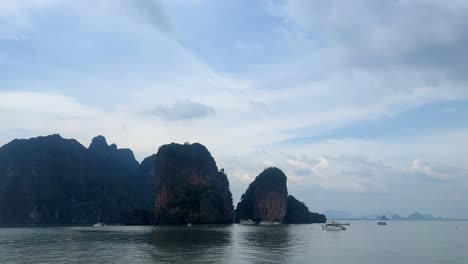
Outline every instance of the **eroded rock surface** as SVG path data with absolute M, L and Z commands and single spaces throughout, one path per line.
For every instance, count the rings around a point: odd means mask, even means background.
M 287 179 L 284 173 L 280 169 L 272 167 L 264 170 L 249 186 L 246 192 L 242 196 L 241 200 L 238 204 L 236 210 L 236 220 L 250 219 L 257 222 L 262 221 L 267 221 L 272 222 L 277 221 L 282 222 L 287 210 L 287 197 L 288 193 L 286 183 Z
M 202 145 L 197 143 L 184 145 L 172 143 L 167 145 L 161 146 L 156 156 L 155 205 L 155 210 L 156 222 L 159 224 L 184 224 L 188 223 L 199 224 L 212 224 L 231 223 L 233 220 L 233 212 L 232 197 L 229 187 L 229 183 L 226 175 L 218 170 L 215 161 L 207 149 Z

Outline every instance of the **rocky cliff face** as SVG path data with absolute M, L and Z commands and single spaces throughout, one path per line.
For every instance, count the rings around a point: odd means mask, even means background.
M 144 207 L 145 193 L 149 192 L 152 188 L 143 183 L 142 178 L 138 172 L 139 166 L 131 151 L 127 149 L 118 149 L 116 145 L 108 145 L 104 137 L 98 135 L 87 149 L 75 140 L 65 139 L 58 135 L 52 135 L 24 140 L 15 140 L 0 148 L 0 224 L 67 224 L 90 223 L 96 222 L 99 209 L 101 209 L 102 220 L 106 222 L 122 222 L 122 215 L 131 209 Z
M 124 223 L 126 225 L 154 225 L 156 224 L 154 211 L 152 211 L 145 209 L 136 209 L 129 211 L 126 215 Z
M 325 215 L 316 213 L 311 213 L 306 205 L 302 202 L 298 200 L 290 194 L 287 198 L 287 212 L 283 220 L 284 223 L 291 224 L 300 224 L 321 223 L 325 223 L 326 219 Z
M 242 195 L 241 200 L 238 204 L 235 213 L 237 221 L 244 219 L 251 219 L 255 221 L 283 221 L 287 208 L 287 195 L 288 195 L 286 183 L 287 179 L 284 173 L 279 168 L 267 168 L 250 184 L 245 194 Z
M 156 154 L 153 154 L 142 161 L 138 169 L 137 176 L 138 181 L 137 182 L 139 192 L 141 196 L 143 208 L 154 210 L 155 185 L 156 165 Z
M 229 183 L 226 175 L 222 172 L 218 171 L 215 161 L 207 149 L 202 144 L 186 144 L 182 145 L 173 143 L 160 147 L 156 157 L 155 204 L 155 214 L 157 223 L 162 224 L 183 224 L 187 223 L 200 224 L 231 223 L 233 219 L 233 212 L 232 197 L 229 188 Z

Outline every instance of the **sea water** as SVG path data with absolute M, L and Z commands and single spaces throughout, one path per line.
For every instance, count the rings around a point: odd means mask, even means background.
M 323 231 L 318 224 L 306 225 L 250 226 L 245 225 L 185 226 L 110 226 L 97 228 L 93 227 L 46 227 L 24 228 L 0 228 L 0 263 L 182 263 L 357 263 L 361 264 L 430 263 L 468 263 L 468 222 L 460 221 L 389 221 L 387 226 L 378 226 L 376 221 L 351 221 L 346 231 Z

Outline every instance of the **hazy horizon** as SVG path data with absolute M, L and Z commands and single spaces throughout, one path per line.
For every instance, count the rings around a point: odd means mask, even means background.
M 306 203 L 311 211 L 340 210 L 362 215 L 391 211 L 405 216 L 417 211 L 443 217 L 468 218 L 468 77 L 468 36 L 468 1 L 384 1 L 362 0 L 349 2 L 280 0 L 238 1 L 195 0 L 191 1 L 117 0 L 90 1 L 52 0 L 3 0 L 0 6 L 0 146 L 16 138 L 28 138 L 59 133 L 63 138 L 74 138 L 87 147 L 94 136 L 104 135 L 108 143 L 132 149 L 139 161 L 156 152 L 159 146 L 169 143 L 199 142 L 208 148 L 220 168 L 224 168 L 228 176 L 235 204 L 250 183 L 266 166 L 280 167 L 287 175 L 289 192 Z

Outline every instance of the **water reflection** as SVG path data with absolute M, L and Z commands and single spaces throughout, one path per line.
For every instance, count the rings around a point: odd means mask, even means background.
M 243 262 L 256 263 L 288 263 L 288 255 L 292 246 L 294 241 L 294 237 L 290 230 L 289 226 L 285 225 L 279 226 L 245 226 L 237 225 L 235 228 L 236 239 L 235 252 L 233 257 L 237 258 Z M 237 261 L 231 261 L 234 263 Z
M 358 263 L 369 264 L 378 262 L 383 264 L 402 263 L 468 263 L 467 239 L 468 235 L 468 222 L 450 222 L 420 221 L 414 222 L 394 221 L 384 229 L 376 225 L 356 220 L 346 232 L 328 232 L 311 225 L 255 226 L 230 225 L 226 226 L 158 227 L 143 227 L 109 226 L 104 228 L 82 227 L 47 228 L 0 228 L 0 263 L 25 264 L 45 263 L 49 264 L 68 263 L 136 264 L 169 263 L 298 263 Z
M 190 227 L 180 226 L 161 226 L 155 227 L 148 237 L 148 242 L 152 247 L 150 254 L 157 263 L 220 263 L 222 259 L 229 255 L 229 249 L 232 243 L 232 225 L 225 225 L 223 226 L 194 226 Z

